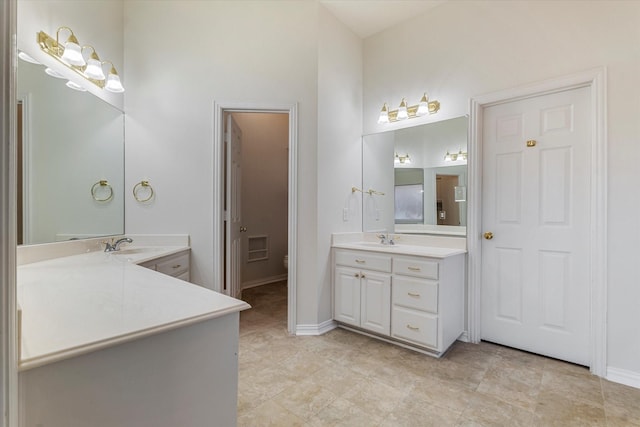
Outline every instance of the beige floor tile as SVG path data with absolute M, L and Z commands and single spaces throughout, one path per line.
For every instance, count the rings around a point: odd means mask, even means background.
M 270 400 L 263 403 L 252 410 L 239 415 L 237 425 L 239 427 L 302 427 L 306 425 L 302 419 L 273 401 Z
M 494 426 L 527 427 L 533 426 L 534 413 L 512 404 L 507 403 L 502 400 L 490 395 L 485 395 L 481 393 L 475 393 L 470 400 L 469 404 L 463 413 L 461 417 L 464 423 L 473 425 Z
M 374 415 L 365 411 L 348 401 L 343 399 L 337 399 L 314 416 L 308 420 L 308 425 L 314 427 L 374 427 L 379 425 L 382 420 Z
M 308 378 L 284 390 L 272 399 L 273 401 L 303 419 L 306 420 L 318 414 L 319 411 L 323 409 L 334 401 L 340 397 L 331 391 L 315 383 L 312 379 Z
M 535 409 L 534 426 L 555 427 L 598 427 L 607 425 L 604 410 L 602 406 L 596 406 L 581 402 L 572 399 L 565 393 L 554 391 L 542 391 Z
M 238 426 L 264 426 L 345 427 L 458 426 L 470 427 L 489 426 L 577 426 L 640 427 L 640 390 L 606 381 L 592 375 L 587 368 L 486 342 L 475 344 L 456 342 L 443 358 L 439 359 L 340 328 L 317 337 L 289 336 L 286 329 L 287 303 L 286 282 L 246 290 L 243 295 L 253 308 L 240 315 Z

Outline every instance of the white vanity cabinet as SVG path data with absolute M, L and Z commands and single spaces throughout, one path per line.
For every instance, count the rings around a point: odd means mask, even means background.
M 464 329 L 464 253 L 456 253 L 450 256 L 438 257 L 418 256 L 395 253 L 334 248 L 334 319 L 344 327 L 354 326 L 357 331 L 371 332 L 383 339 L 439 356 L 461 335 Z
M 186 281 L 190 281 L 190 250 L 186 249 L 177 253 L 157 258 L 140 264 L 140 266 L 145 267 L 176 278 Z
M 391 257 L 386 255 L 345 250 L 336 250 L 334 254 L 335 265 L 334 274 L 334 318 L 342 323 L 354 326 L 384 335 L 390 335 L 391 274 Z

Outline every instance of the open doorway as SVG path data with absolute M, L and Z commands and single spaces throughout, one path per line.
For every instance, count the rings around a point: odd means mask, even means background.
M 218 275 L 219 291 L 239 299 L 244 289 L 257 288 L 266 285 L 280 284 L 286 295 L 287 328 L 290 333 L 295 334 L 295 315 L 296 179 L 297 116 L 295 105 L 282 108 L 223 105 L 216 104 L 214 134 L 214 163 L 218 172 L 214 174 L 214 268 Z

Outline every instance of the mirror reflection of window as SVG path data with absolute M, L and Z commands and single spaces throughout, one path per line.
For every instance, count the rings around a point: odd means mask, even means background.
M 400 224 L 420 224 L 424 222 L 424 208 L 423 196 L 424 192 L 422 184 L 410 184 L 408 185 L 399 185 L 395 186 L 395 223 Z

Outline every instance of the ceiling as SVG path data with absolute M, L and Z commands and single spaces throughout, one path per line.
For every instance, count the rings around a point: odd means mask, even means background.
M 362 38 L 368 37 L 417 15 L 422 14 L 447 0 L 319 0 L 323 5 L 356 34 Z

